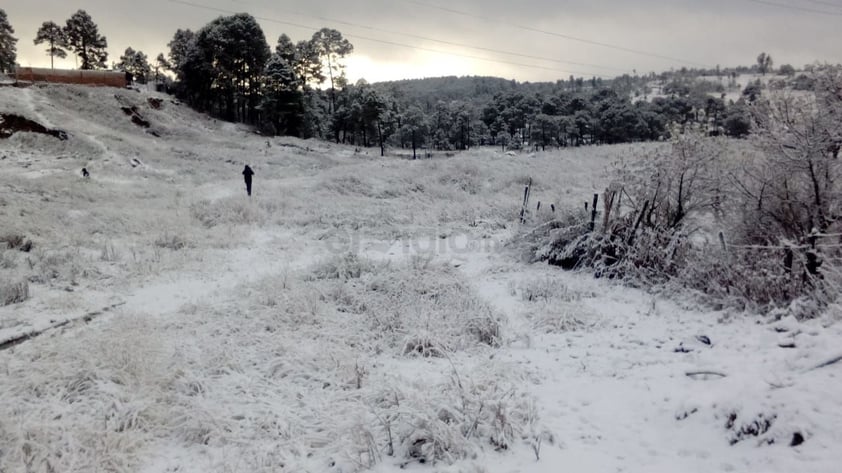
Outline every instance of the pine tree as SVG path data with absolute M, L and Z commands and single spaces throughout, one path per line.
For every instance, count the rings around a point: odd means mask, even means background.
M 180 75 L 184 65 L 186 62 L 191 48 L 195 46 L 195 33 L 188 29 L 184 30 L 178 29 L 174 35 L 172 40 L 168 43 L 169 53 L 168 69 L 179 75 Z
M 154 69 L 155 75 L 155 79 L 156 83 L 160 82 L 162 75 L 160 71 L 171 70 L 171 65 L 164 55 L 163 53 L 159 53 L 155 61 Z
M 13 37 L 14 30 L 8 21 L 7 15 L 4 10 L 0 7 L 0 73 L 5 72 L 13 72 L 16 65 L 16 46 L 17 38 Z
M 177 70 L 183 93 L 190 102 L 202 109 L 220 114 L 223 118 L 233 121 L 255 121 L 256 115 L 255 110 L 259 102 L 262 73 L 271 52 L 262 30 L 254 18 L 247 14 L 237 14 L 229 17 L 219 17 L 201 29 L 188 41 L 174 39 L 171 43 L 171 58 Z
M 761 52 L 757 59 L 758 70 L 764 75 L 772 70 L 773 65 L 773 61 L 770 55 L 764 52 Z
M 336 88 L 340 83 L 344 82 L 344 66 L 340 61 L 343 57 L 353 52 L 353 46 L 338 30 L 327 28 L 323 28 L 312 35 L 311 42 L 316 53 L 323 64 L 326 64 L 331 86 L 330 91 L 333 110 L 336 108 Z
M 120 62 L 114 67 L 116 69 L 124 71 L 132 75 L 133 80 L 134 80 L 141 84 L 145 84 L 151 71 L 146 54 L 140 51 L 136 51 L 132 48 L 128 47 L 120 58 Z
M 58 25 L 51 21 L 45 21 L 37 32 L 34 44 L 37 45 L 44 43 L 48 44 L 46 51 L 51 60 L 51 68 L 54 68 L 54 57 L 66 58 L 67 54 L 65 50 L 67 43 L 63 29 Z
M 416 159 L 416 150 L 419 145 L 423 145 L 426 141 L 426 136 L 429 131 L 429 127 L 427 119 L 422 110 L 417 106 L 413 105 L 403 114 L 401 131 L 410 141 L 413 152 L 413 159 Z
M 84 70 L 103 69 L 106 67 L 107 55 L 107 39 L 99 34 L 97 25 L 93 21 L 89 14 L 83 10 L 79 10 L 67 20 L 64 30 L 68 47 L 82 60 L 81 69 Z
M 263 112 L 263 117 L 271 131 L 275 134 L 300 135 L 301 131 L 302 111 L 302 97 L 298 86 L 299 82 L 295 75 L 291 65 L 283 55 L 275 53 L 270 58 L 266 65 L 265 72 L 265 82 L 262 95 L 261 108 Z

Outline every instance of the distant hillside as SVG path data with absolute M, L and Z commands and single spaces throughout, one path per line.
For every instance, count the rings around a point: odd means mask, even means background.
M 549 94 L 566 86 L 564 81 L 554 82 L 520 82 L 496 77 L 480 76 L 467 76 L 463 77 L 447 76 L 441 77 L 381 82 L 372 84 L 373 88 L 379 92 L 390 96 L 400 103 L 415 104 L 429 110 L 439 101 L 449 102 L 454 100 L 469 101 L 481 106 L 490 102 L 496 94 L 508 92 L 534 93 Z

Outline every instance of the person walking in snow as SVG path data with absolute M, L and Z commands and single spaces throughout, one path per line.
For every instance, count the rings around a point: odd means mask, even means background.
M 249 165 L 245 165 L 245 167 L 242 173 L 244 177 L 247 193 L 250 198 L 251 195 L 252 181 L 252 177 L 254 174 L 253 170 L 251 169 Z

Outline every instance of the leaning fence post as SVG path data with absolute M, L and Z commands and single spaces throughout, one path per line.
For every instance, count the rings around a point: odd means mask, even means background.
M 595 221 L 597 214 L 597 207 L 599 196 L 599 194 L 595 193 L 593 197 L 593 202 L 591 214 L 590 227 L 590 231 L 593 231 L 595 228 Z
M 525 223 L 526 216 L 528 209 L 528 204 L 532 180 L 530 176 L 524 190 L 524 195 L 523 202 L 520 214 L 520 223 L 523 224 Z
M 807 250 L 806 257 L 807 260 L 806 265 L 806 269 L 811 276 L 817 276 L 819 273 L 819 268 L 822 264 L 818 254 L 817 245 L 819 234 L 817 230 L 814 228 L 808 236 L 808 242 L 811 247 Z
M 627 245 L 630 246 L 633 244 L 636 233 L 644 217 L 649 206 L 649 200 L 645 200 L 643 207 L 627 240 Z
M 794 252 L 791 245 L 787 245 L 785 249 L 784 256 L 784 266 L 786 274 L 791 274 L 794 260 Z
M 724 235 L 722 231 L 718 232 L 718 237 L 722 251 L 726 253 L 727 248 L 725 239 Z

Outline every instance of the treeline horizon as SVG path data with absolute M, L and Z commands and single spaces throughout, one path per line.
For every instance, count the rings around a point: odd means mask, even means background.
M 168 44 L 168 55 L 159 54 L 152 65 L 144 53 L 129 47 L 112 68 L 128 72 L 141 84 L 153 78 L 158 88 L 174 94 L 195 109 L 222 119 L 254 125 L 264 134 L 322 138 L 363 147 L 379 146 L 384 153 L 386 146 L 414 149 L 459 150 L 485 145 L 498 145 L 507 148 L 566 146 L 660 140 L 690 126 L 710 135 L 747 136 L 752 125 L 747 107 L 758 98 L 766 86 L 757 80 L 741 90 L 736 83 L 737 74 L 779 72 L 784 78 L 769 83 L 769 87 L 810 89 L 809 79 L 787 64 L 774 71 L 772 57 L 762 52 L 754 65 L 729 68 L 689 69 L 641 75 L 626 74 L 612 79 L 573 77 L 552 82 L 524 82 L 484 76 L 444 77 L 367 83 L 364 78 L 350 85 L 344 73 L 344 59 L 353 52 L 353 45 L 336 29 L 322 28 L 308 40 L 294 42 L 285 34 L 280 35 L 272 49 L 255 17 L 242 13 L 216 18 L 198 30 L 178 29 Z M 44 22 L 34 43 L 46 44 L 49 57 L 66 57 L 66 49 L 80 57 L 82 70 L 107 68 L 107 41 L 89 15 L 80 9 L 61 27 L 50 21 Z M 13 30 L 0 8 L 0 31 L 7 31 L 6 52 L 0 51 L 0 69 L 9 70 L 14 52 Z M 738 100 L 728 100 L 725 94 L 739 92 Z

